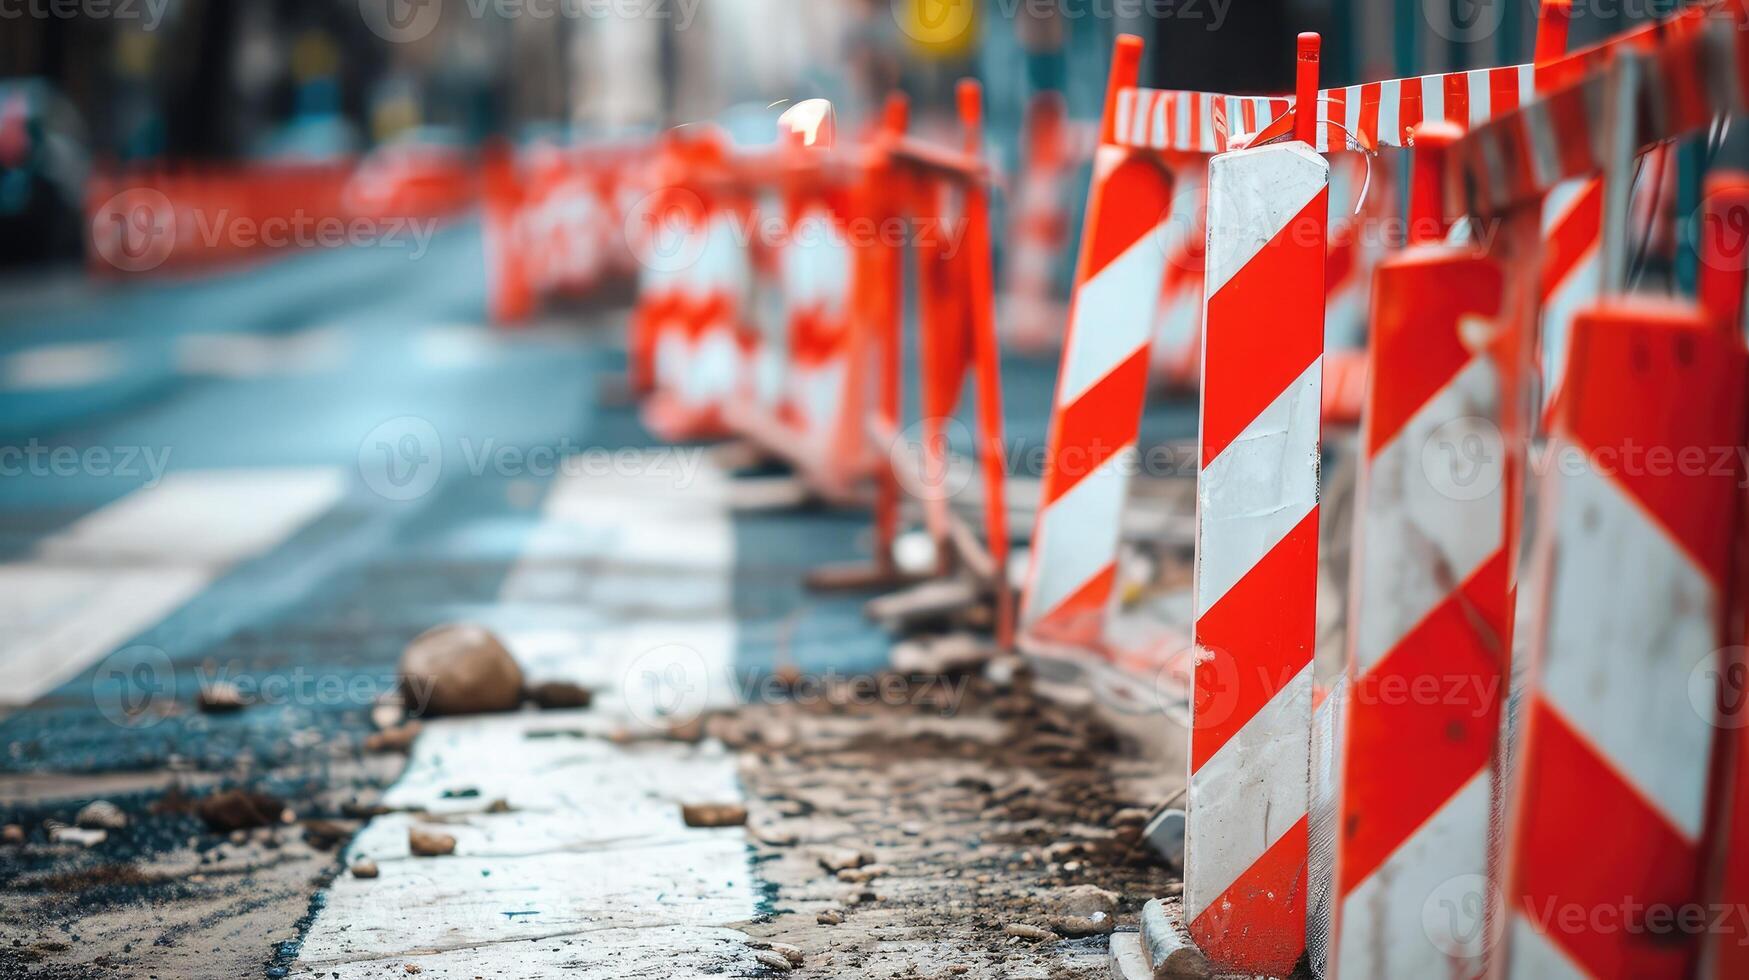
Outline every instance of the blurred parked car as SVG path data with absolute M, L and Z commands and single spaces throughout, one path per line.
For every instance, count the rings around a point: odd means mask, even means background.
M 0 80 L 0 265 L 8 266 L 77 259 L 82 251 L 82 201 L 90 165 L 87 129 L 77 110 L 51 85 L 39 79 Z

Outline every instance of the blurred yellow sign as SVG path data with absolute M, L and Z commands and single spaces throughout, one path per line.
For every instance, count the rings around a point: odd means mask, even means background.
M 971 48 L 977 39 L 977 0 L 892 0 L 895 19 L 902 32 L 924 51 L 932 56 L 947 57 L 962 54 Z

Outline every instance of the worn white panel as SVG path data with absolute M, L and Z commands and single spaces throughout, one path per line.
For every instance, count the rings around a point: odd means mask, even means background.
M 1198 476 L 1197 610 L 1199 616 L 1211 608 L 1313 510 L 1318 500 L 1319 447 L 1322 362 L 1320 357 L 1260 414 Z
M 1369 671 L 1501 547 L 1504 524 L 1503 449 L 1489 420 L 1498 418 L 1499 378 L 1491 360 L 1476 357 L 1428 400 L 1369 464 L 1358 548 L 1358 615 L 1352 627 L 1355 631 L 1355 669 Z M 1455 493 L 1435 476 L 1457 449 L 1433 444 L 1438 440 L 1486 439 L 1492 433 L 1493 471 L 1478 471 L 1472 492 Z
M 1585 980 L 1589 975 L 1580 965 L 1568 957 L 1558 946 L 1523 917 L 1522 910 L 1515 910 L 1509 935 L 1511 945 L 1506 975 L 1513 978 L 1534 978 L 1538 980 Z
M 1120 529 L 1120 516 L 1136 461 L 1136 448 L 1131 444 L 1082 479 L 1042 513 L 1033 552 L 1034 578 L 1027 593 L 1024 617 L 1030 623 L 1047 614 L 1116 560 Z
M 1302 143 L 1290 142 L 1222 153 L 1209 162 L 1208 234 L 1205 294 L 1213 296 L 1329 185 L 1329 166 L 1326 159 Z
M 1541 679 L 1544 697 L 1691 842 L 1699 839 L 1704 817 L 1709 751 L 1714 732 L 1709 718 L 1701 717 L 1688 696 L 1691 669 L 1717 647 L 1718 597 L 1711 582 L 1651 517 L 1606 476 L 1588 467 L 1559 477 L 1553 531 L 1558 545 L 1554 551 Z
M 1349 894 L 1343 904 L 1337 963 L 1342 977 L 1387 980 L 1408 977 L 1473 976 L 1486 950 L 1487 926 L 1481 914 L 1488 865 L 1488 829 L 1490 798 L 1488 774 L 1480 772 L 1415 831 L 1387 860 Z
M 1057 405 L 1069 406 L 1147 343 L 1165 272 L 1164 227 L 1170 216 L 1160 215 L 1160 223 L 1079 286 L 1074 301 L 1073 321 L 1059 381 Z
M 1192 922 L 1236 881 L 1255 861 L 1310 812 L 1312 699 L 1312 669 L 1310 664 L 1291 680 L 1237 733 L 1191 776 L 1188 794 L 1193 810 L 1186 827 L 1185 864 L 1185 918 Z M 1195 808 L 1203 808 L 1206 816 L 1197 820 Z

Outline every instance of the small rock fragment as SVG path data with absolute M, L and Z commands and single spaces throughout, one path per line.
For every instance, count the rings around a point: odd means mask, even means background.
M 352 864 L 350 870 L 353 877 L 360 879 L 376 879 L 379 875 L 379 869 L 376 863 L 368 859 L 360 859 Z
M 412 721 L 368 735 L 364 744 L 366 751 L 374 753 L 409 752 L 414 742 L 422 731 L 422 722 Z
M 103 843 L 109 834 L 106 830 L 71 827 L 59 824 L 48 825 L 48 836 L 51 843 L 62 844 L 72 844 L 88 848 Z
M 286 810 L 284 803 L 272 795 L 240 789 L 231 789 L 202 798 L 196 805 L 196 813 L 214 832 L 225 833 L 267 826 L 282 821 Z
M 845 920 L 844 914 L 835 910 L 826 910 L 817 914 L 816 918 L 817 924 L 834 926 L 842 924 Z
M 213 714 L 231 713 L 239 711 L 248 706 L 249 701 L 235 684 L 224 681 L 216 681 L 202 685 L 197 695 L 197 704 L 202 712 Z
M 741 826 L 745 825 L 747 820 L 747 811 L 744 806 L 736 804 L 706 803 L 682 805 L 682 815 L 686 826 L 694 828 L 717 828 Z
M 1003 928 L 1004 934 L 1009 936 L 1031 941 L 1054 941 L 1059 938 L 1055 933 L 1049 930 L 1021 923 L 1008 923 Z
M 1055 897 L 1055 911 L 1048 921 L 1049 926 L 1058 934 L 1073 937 L 1107 934 L 1114 929 L 1118 896 L 1114 893 L 1089 885 L 1081 885 L 1062 890 Z
M 99 800 L 91 803 L 80 810 L 75 818 L 75 825 L 80 828 L 113 831 L 125 829 L 128 824 L 128 815 L 110 801 Z
M 521 704 L 524 678 L 518 664 L 495 635 L 479 625 L 453 624 L 434 628 L 414 639 L 403 652 L 400 663 L 401 687 L 406 700 L 415 715 L 462 715 L 513 711 Z
M 874 859 L 868 852 L 852 848 L 834 847 L 816 848 L 813 853 L 821 867 L 830 872 L 836 873 L 849 869 L 860 868 L 872 863 Z
M 313 819 L 304 822 L 303 829 L 304 840 L 314 849 L 322 851 L 332 850 L 351 837 L 354 831 L 351 827 L 327 820 Z
M 835 873 L 839 881 L 850 883 L 867 883 L 890 872 L 890 868 L 882 865 L 872 864 L 857 868 L 844 868 Z
M 449 855 L 454 853 L 457 843 L 453 836 L 412 826 L 409 830 L 409 849 L 414 856 L 431 857 Z
M 558 681 L 550 681 L 531 686 L 526 693 L 527 699 L 543 710 L 579 710 L 589 708 L 593 700 L 593 692 L 589 689 L 573 683 Z
M 788 973 L 794 969 L 789 960 L 780 954 L 766 950 L 754 952 L 755 958 L 760 964 L 777 972 Z
M 0 831 L 0 843 L 10 846 L 16 846 L 24 844 L 26 840 L 26 835 L 23 827 L 15 824 L 7 824 Z
M 760 939 L 752 939 L 747 942 L 749 948 L 759 951 L 771 951 L 785 958 L 792 967 L 799 967 L 804 964 L 805 958 L 802 950 L 798 947 L 784 943 Z

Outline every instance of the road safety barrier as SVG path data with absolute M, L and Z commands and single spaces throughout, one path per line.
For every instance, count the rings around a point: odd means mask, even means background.
M 963 146 L 945 148 L 907 136 L 908 109 L 902 98 L 890 100 L 879 125 L 853 147 L 835 147 L 815 129 L 793 130 L 773 150 L 738 151 L 699 126 L 666 138 L 653 189 L 630 224 L 649 237 L 632 248 L 645 264 L 632 326 L 633 387 L 642 393 L 645 422 L 670 440 L 740 436 L 790 464 L 813 492 L 829 501 L 873 506 L 873 562 L 818 570 L 810 579 L 817 588 L 874 587 L 902 582 L 894 552 L 907 499 L 919 505 L 944 567 L 963 567 L 994 600 L 997 641 L 1010 644 L 1013 618 L 1006 576 L 1009 549 L 989 192 L 991 169 L 983 157 L 982 90 L 968 81 L 958 90 Z M 975 377 L 980 520 L 974 527 L 951 506 L 947 421 L 958 416 L 968 374 Z M 916 439 L 903 425 L 904 261 L 917 261 L 921 419 Z M 786 122 L 830 122 L 830 107 L 807 102 L 786 112 Z M 753 298 L 767 288 L 777 302 L 763 305 Z
M 483 163 L 483 233 L 489 276 L 488 306 L 494 322 L 507 325 L 526 321 L 545 300 L 593 298 L 634 280 L 638 267 L 624 231 L 629 207 L 640 195 L 641 171 L 649 156 L 647 149 L 633 142 L 572 146 L 537 144 L 512 150 L 502 146 L 488 148 Z
M 1206 954 L 1225 967 L 1280 977 L 1292 971 L 1306 950 L 1313 703 L 1312 669 L 1317 591 L 1321 394 L 1330 173 L 1327 161 L 1309 146 L 1317 120 L 1302 113 L 1288 142 L 1222 152 L 1209 162 L 1208 247 L 1196 525 L 1195 663 L 1185 857 L 1185 915 L 1191 935 Z M 1318 36 L 1301 35 L 1298 56 L 1300 105 L 1310 105 L 1318 77 Z

